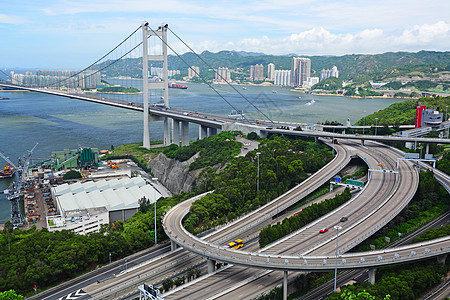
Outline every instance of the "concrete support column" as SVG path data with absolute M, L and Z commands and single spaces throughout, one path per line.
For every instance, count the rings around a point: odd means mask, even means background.
M 287 300 L 288 294 L 287 296 L 288 291 L 287 293 L 288 283 L 288 271 L 284 271 L 283 282 L 283 300 Z
M 178 147 L 180 143 L 180 121 L 178 120 L 172 119 L 172 144 L 176 144 Z
M 364 146 L 364 144 L 365 140 L 361 140 L 361 145 Z
M 209 136 L 212 136 L 217 134 L 217 128 L 209 128 Z
M 175 251 L 178 247 L 178 244 L 172 240 L 171 241 L 171 251 Z
M 334 191 L 333 190 L 333 185 L 334 184 L 330 183 L 330 192 Z
M 446 264 L 445 263 L 447 258 L 447 254 L 442 254 L 444 255 L 437 256 L 437 259 L 438 263 Z
M 181 140 L 182 146 L 186 146 L 189 145 L 189 122 L 185 121 L 182 121 L 181 124 L 181 136 L 182 142 Z
M 208 127 L 203 125 L 200 125 L 199 128 L 199 140 L 202 139 L 206 138 L 207 136 L 207 131 Z
M 216 261 L 214 260 L 208 259 L 207 262 L 208 270 L 208 274 L 213 273 L 215 271 L 215 267 Z
M 170 130 L 169 119 L 170 118 L 166 117 L 164 119 L 164 145 L 170 145 Z
M 429 143 L 427 143 L 426 146 L 426 152 L 424 153 L 429 154 Z
M 376 268 L 372 268 L 374 269 L 369 269 L 369 273 L 368 278 L 369 276 L 368 280 L 370 284 L 375 284 L 375 278 L 376 272 Z

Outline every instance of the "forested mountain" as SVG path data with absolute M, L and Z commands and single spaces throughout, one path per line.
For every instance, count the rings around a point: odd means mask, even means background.
M 416 53 L 402 52 L 390 52 L 376 55 L 356 54 L 340 56 L 309 56 L 312 62 L 311 76 L 320 76 L 320 72 L 323 68 L 328 69 L 336 65 L 340 73 L 340 78 L 347 80 L 362 81 L 372 80 L 376 81 L 403 76 L 434 76 L 441 72 L 450 72 L 450 52 L 421 51 Z M 280 56 L 231 51 L 222 51 L 215 53 L 205 51 L 199 55 L 204 60 L 213 68 L 226 67 L 233 69 L 241 68 L 248 73 L 249 65 L 274 63 L 276 69 L 291 69 L 291 56 Z M 106 76 L 123 76 L 140 77 L 142 65 L 141 58 L 123 60 L 106 69 Z M 185 53 L 179 57 L 169 54 L 169 69 L 177 69 L 187 75 L 187 67 L 184 61 L 193 66 L 199 66 L 201 72 L 210 69 L 201 59 L 192 53 Z M 162 66 L 160 62 L 156 62 L 152 65 L 158 67 Z M 99 65 L 101 69 L 107 62 Z

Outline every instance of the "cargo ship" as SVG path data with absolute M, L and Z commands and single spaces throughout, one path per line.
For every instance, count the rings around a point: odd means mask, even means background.
M 3 169 L 4 170 L 0 170 L 0 179 L 5 178 L 9 178 L 13 177 L 15 173 L 15 169 L 11 166 L 9 165 L 5 165 Z
M 185 89 L 189 88 L 185 85 L 174 83 L 170 83 L 169 81 L 168 86 L 170 88 Z

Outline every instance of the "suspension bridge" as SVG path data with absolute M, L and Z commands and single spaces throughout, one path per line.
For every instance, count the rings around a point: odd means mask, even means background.
M 198 139 L 214 135 L 219 131 L 240 131 L 246 134 L 254 132 L 265 138 L 269 132 L 287 135 L 295 135 L 334 138 L 360 139 L 363 144 L 365 140 L 435 143 L 448 144 L 450 139 L 361 135 L 346 135 L 324 132 L 322 126 L 315 126 L 315 130 L 294 131 L 297 127 L 307 128 L 306 124 L 274 121 L 240 91 L 218 72 L 214 71 L 217 77 L 231 88 L 248 107 L 252 107 L 260 118 L 256 120 L 247 119 L 242 112 L 238 118 L 184 110 L 170 107 L 168 54 L 169 50 L 190 70 L 207 84 L 216 95 L 233 110 L 239 112 L 243 111 L 237 104 L 220 93 L 216 87 L 208 82 L 197 69 L 190 65 L 168 42 L 168 33 L 195 55 L 196 59 L 202 62 L 205 68 L 216 70 L 213 66 L 199 55 L 166 24 L 152 29 L 146 21 L 114 48 L 87 67 L 79 71 L 40 71 L 35 74 L 7 74 L 0 70 L 6 81 L 0 82 L 0 86 L 11 89 L 19 89 L 82 100 L 142 112 L 143 116 L 143 147 L 150 148 L 149 122 L 160 121 L 164 122 L 164 136 L 163 141 L 164 145 L 175 144 L 185 146 L 189 144 L 189 124 L 198 124 Z M 114 93 L 108 92 L 104 87 L 116 86 L 117 82 L 122 88 L 138 87 L 139 92 Z M 368 126 L 351 126 L 352 129 L 371 128 Z M 341 130 L 346 128 L 341 126 L 335 126 Z

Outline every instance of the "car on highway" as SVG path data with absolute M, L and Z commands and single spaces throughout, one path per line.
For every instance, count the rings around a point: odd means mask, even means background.
M 241 239 L 237 239 L 232 242 L 231 242 L 224 246 L 225 247 L 227 248 L 238 249 L 242 248 L 244 245 L 242 240 Z
M 324 233 L 328 231 L 328 228 L 324 227 L 326 228 L 322 228 L 320 231 L 320 233 Z
M 348 220 L 348 218 L 344 216 L 344 218 L 343 216 L 340 220 L 340 222 L 344 222 Z

